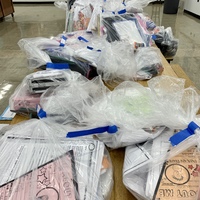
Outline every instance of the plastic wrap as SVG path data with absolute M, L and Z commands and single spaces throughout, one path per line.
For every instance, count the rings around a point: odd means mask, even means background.
M 145 14 L 143 13 L 136 13 L 135 16 L 137 19 L 141 27 L 143 28 L 144 32 L 148 33 L 152 31 L 156 28 L 156 24 L 151 20 L 152 19 Z
M 64 71 L 58 70 L 54 70 L 50 71 L 39 71 L 26 76 L 22 82 L 16 89 L 14 93 L 11 96 L 9 100 L 10 110 L 15 112 L 26 113 L 36 113 L 36 108 L 40 101 L 40 97 L 42 93 L 48 89 L 48 88 L 53 86 L 55 87 L 69 80 L 71 76 L 71 71 L 69 70 Z
M 118 15 L 102 16 L 102 22 L 104 27 L 100 28 L 102 29 L 106 32 L 107 36 L 107 40 L 110 42 L 116 41 L 127 41 L 131 44 L 132 44 L 134 48 L 142 47 L 145 46 L 149 46 L 151 36 L 147 34 L 144 33 L 143 30 L 134 15 L 134 14 L 125 13 L 125 14 Z
M 70 10 L 69 15 L 66 21 L 66 32 L 68 32 L 80 30 L 86 30 L 90 22 L 94 8 L 95 5 L 97 1 L 90 1 L 77 0 L 73 5 L 72 9 Z
M 56 70 L 52 70 L 50 71 L 39 71 L 35 73 L 34 73 L 27 78 L 27 82 L 29 90 L 30 93 L 33 94 L 37 93 L 41 93 L 45 92 L 48 88 L 53 86 L 55 87 L 62 84 L 63 83 L 68 81 L 70 74 L 71 74 L 69 70 L 67 71 Z
M 112 189 L 113 178 L 112 180 L 112 164 L 109 155 L 104 146 L 104 144 L 96 140 L 90 139 L 76 140 L 78 139 L 65 139 L 65 130 L 56 124 L 49 123 L 43 120 L 30 120 L 15 126 L 4 135 L 0 141 L 1 156 L 0 159 L 2 163 L 0 169 L 1 173 L 0 184 L 0 193 L 2 198 L 6 200 L 17 199 L 59 199 L 64 200 L 81 199 L 79 200 L 88 199 L 92 200 L 95 199 L 108 200 Z
M 46 117 L 50 120 L 67 125 L 69 131 L 81 131 L 85 130 L 91 134 L 96 135 L 102 141 L 111 148 L 115 148 L 143 142 L 156 137 L 162 133 L 165 126 L 174 129 L 180 129 L 185 128 L 190 121 L 195 119 L 196 114 L 199 108 L 199 96 L 193 88 L 183 89 L 184 83 L 183 79 L 162 76 L 151 79 L 150 84 L 149 82 L 150 88 L 144 87 L 138 83 L 126 81 L 118 85 L 112 92 L 107 91 L 100 79 L 90 81 L 86 80 L 82 77 L 78 78 L 74 77 L 70 84 L 61 85 L 55 89 L 51 88 L 46 91 L 41 98 L 41 112 L 38 112 L 39 116 Z M 105 129 L 102 134 L 98 134 L 95 129 L 93 132 L 86 130 L 107 126 L 112 126 L 114 125 L 119 128 L 112 134 Z M 172 88 L 172 95 L 168 90 Z M 73 126 L 68 124 L 73 122 Z M 169 84 L 174 87 L 169 87 Z
M 57 41 L 45 38 L 27 38 L 19 40 L 18 44 L 21 50 L 25 52 L 27 56 L 28 64 L 29 68 L 32 69 L 38 68 L 45 65 L 50 62 L 51 64 L 51 60 L 49 56 L 43 51 L 41 50 L 45 47 L 44 46 L 47 48 L 53 47 L 57 47 L 59 46 L 59 42 Z
M 170 57 L 175 56 L 176 53 L 178 48 L 178 39 L 174 38 L 171 27 L 164 29 L 161 27 L 160 27 L 158 32 L 155 35 L 155 42 L 158 47 L 161 51 L 165 57 Z
M 127 42 L 120 42 L 116 41 L 111 43 L 109 43 L 105 41 L 102 46 L 101 52 L 97 65 L 97 72 L 102 76 L 103 80 L 112 80 L 118 78 L 122 79 L 123 80 L 133 80 L 134 76 L 136 73 L 136 65 L 134 52 L 134 48 Z
M 163 114 L 163 122 L 166 126 L 177 129 L 184 128 L 185 125 L 194 120 L 195 116 L 199 109 L 199 103 L 200 99 L 199 95 L 196 90 L 196 89 L 191 87 L 184 89 L 185 84 L 185 80 L 184 79 L 167 76 L 158 76 L 148 81 L 148 85 L 151 90 L 155 95 L 158 100 L 158 104 L 160 104 L 161 111 Z
M 135 56 L 137 69 L 137 73 L 135 78 L 138 80 L 150 79 L 153 77 L 162 73 L 164 69 L 160 55 L 160 51 L 156 48 L 152 47 L 148 47 L 144 48 L 139 48 L 136 53 Z
M 43 112 L 45 112 L 45 116 L 49 119 L 64 124 L 72 122 L 77 122 L 82 123 L 86 117 L 87 119 L 90 112 L 90 109 L 93 103 L 104 96 L 107 90 L 107 89 L 102 82 L 100 76 L 90 81 L 84 77 L 77 73 L 73 72 L 70 78 L 66 84 L 63 84 L 56 88 L 49 88 L 42 96 L 40 102 L 40 106 Z M 41 117 L 40 114 L 39 112 L 39 117 Z
M 126 148 L 125 158 L 123 172 L 123 181 L 128 190 L 139 200 L 149 200 L 158 199 L 162 200 L 167 199 L 174 199 L 176 200 L 184 198 L 188 200 L 196 199 L 200 181 L 198 168 L 200 163 L 199 139 L 199 131 L 194 123 L 190 123 L 188 128 L 173 136 L 173 131 L 169 130 L 153 140 L 141 145 L 130 146 Z M 182 138 L 182 136 L 186 135 L 188 131 L 188 138 Z M 193 125 L 196 128 L 192 128 Z M 173 145 L 175 141 L 176 145 Z
M 51 39 L 38 37 L 38 38 L 21 39 L 18 43 L 21 49 L 26 52 L 29 65 L 29 68 L 33 69 L 39 67 L 42 69 L 66 69 L 70 68 L 72 71 L 76 71 L 80 73 L 90 79 L 98 75 L 97 74 L 96 70 L 92 65 L 92 63 L 81 60 L 76 59 L 74 56 L 77 49 L 86 47 L 88 40 L 94 37 L 92 33 L 87 33 L 84 31 L 79 31 L 81 32 L 76 32 L 64 34 L 58 36 Z
M 28 81 L 28 79 L 33 75 L 27 75 L 19 86 L 15 89 L 14 93 L 10 96 L 9 101 L 10 110 L 13 112 L 22 113 L 36 113 L 36 108 L 40 101 L 40 98 L 41 94 L 32 94 L 29 92 Z

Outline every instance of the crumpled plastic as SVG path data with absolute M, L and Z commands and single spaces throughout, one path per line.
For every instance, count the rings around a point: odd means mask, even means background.
M 144 87 L 138 83 L 129 81 L 126 81 L 118 85 L 112 92 L 107 90 L 102 83 L 94 84 L 97 79 L 91 81 L 75 78 L 72 82 L 72 84 L 59 87 L 47 91 L 43 96 L 40 103 L 42 108 L 46 113 L 46 117 L 50 120 L 66 125 L 69 130 L 85 130 L 97 127 L 115 125 L 118 127 L 118 131 L 114 134 L 105 133 L 97 135 L 97 137 L 110 147 L 115 148 L 143 142 L 156 137 L 163 132 L 163 127 L 168 127 L 172 129 L 180 129 L 185 128 L 190 121 L 194 120 L 200 104 L 199 94 L 192 88 L 184 89 L 184 81 L 185 80 L 166 76 L 152 78 L 149 82 L 149 87 Z M 172 87 L 168 87 L 170 83 Z
M 0 140 L 1 157 L 0 159 L 2 164 L 0 169 L 1 173 L 0 184 L 1 197 L 6 198 L 9 190 L 9 199 L 38 199 L 51 197 L 57 199 L 82 199 L 86 198 L 91 200 L 96 199 L 108 200 L 112 189 L 113 181 L 112 174 L 112 164 L 109 155 L 102 142 L 90 138 L 83 140 L 65 138 L 66 130 L 57 124 L 53 124 L 46 120 L 39 120 L 33 119 L 18 124 L 10 128 Z M 20 191 L 16 189 L 20 187 Z

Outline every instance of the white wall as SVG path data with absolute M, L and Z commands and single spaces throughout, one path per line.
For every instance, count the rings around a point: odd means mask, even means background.
M 200 15 L 200 0 L 199 1 L 198 3 L 198 0 L 185 0 L 184 3 L 184 9 L 198 15 Z

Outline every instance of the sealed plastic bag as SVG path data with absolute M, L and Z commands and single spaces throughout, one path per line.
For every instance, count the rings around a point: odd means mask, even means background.
M 43 120 L 30 120 L 15 126 L 4 135 L 0 142 L 1 155 L 0 159 L 2 164 L 0 168 L 1 173 L 0 184 L 0 191 L 1 197 L 7 200 L 16 199 L 48 199 L 48 198 L 65 200 L 80 199 L 82 200 L 86 198 L 91 200 L 96 199 L 109 199 L 110 194 L 112 187 L 112 164 L 108 153 L 102 143 L 96 140 L 90 139 L 76 140 L 78 139 L 65 139 L 65 130 L 56 124 L 49 123 Z
M 9 100 L 10 110 L 14 112 L 27 113 L 36 113 L 36 108 L 40 101 L 40 97 L 42 93 L 48 89 L 48 88 L 53 86 L 55 87 L 63 83 L 64 82 L 66 82 L 70 79 L 72 71 L 68 70 L 64 71 L 58 70 L 54 70 L 50 71 L 40 71 L 27 75 L 22 82 L 16 89 L 14 93 L 11 96 Z
M 9 101 L 10 110 L 13 112 L 22 113 L 36 113 L 36 108 L 40 101 L 40 98 L 41 94 L 32 94 L 29 92 L 28 83 L 28 79 L 33 75 L 30 75 L 26 76 L 20 85 L 15 89 L 14 93 L 10 96 Z
M 171 27 L 169 27 L 165 29 L 162 27 L 160 27 L 158 32 L 155 35 L 155 42 L 158 47 L 161 51 L 165 57 L 170 57 L 175 56 L 176 53 L 178 48 L 178 39 L 174 38 Z
M 184 198 L 188 200 L 196 199 L 200 181 L 198 169 L 200 163 L 199 140 L 200 142 L 198 126 L 191 122 L 187 128 L 174 136 L 172 136 L 173 131 L 167 131 L 152 141 L 141 145 L 130 146 L 126 148 L 125 159 L 123 173 L 123 181 L 128 190 L 138 199 L 147 200 L 153 200 L 158 199 L 163 200 L 170 199 L 174 199 L 178 200 Z M 183 137 L 188 134 L 187 138 Z
M 65 31 L 68 32 L 82 30 L 86 30 L 90 21 L 92 14 L 94 9 L 95 1 L 87 1 L 77 0 L 73 5 L 71 10 L 70 11 L 66 21 L 66 27 Z
M 153 47 L 147 47 L 145 48 L 139 48 L 136 53 L 135 56 L 136 61 L 137 65 L 136 64 L 137 68 L 136 80 L 140 79 L 138 80 L 150 79 L 155 76 L 160 74 L 163 72 L 164 68 L 162 64 L 162 60 L 161 59 L 159 50 Z
M 195 88 L 191 87 L 187 88 L 184 88 L 185 84 L 185 80 L 180 78 L 177 78 L 169 76 L 158 76 L 148 81 L 148 85 L 151 90 L 155 95 L 155 97 L 159 100 L 158 103 L 160 106 L 163 117 L 162 116 L 163 124 L 171 128 L 178 129 L 186 128 L 185 127 L 185 125 L 194 120 L 199 109 L 200 96 L 199 95 Z
M 64 124 L 72 122 L 78 122 L 80 123 L 84 121 L 84 119 L 89 117 L 90 109 L 93 103 L 103 97 L 107 90 L 100 78 L 100 76 L 90 81 L 84 77 L 77 73 L 73 72 L 71 75 L 71 77 L 66 84 L 63 84 L 56 88 L 49 88 L 42 96 L 40 102 L 40 106 L 43 112 L 45 112 L 45 116 L 51 120 L 55 121 L 59 123 Z
M 57 41 L 45 38 L 27 38 L 19 40 L 18 44 L 21 50 L 25 52 L 27 56 L 28 64 L 29 68 L 32 69 L 38 68 L 44 65 L 49 62 L 51 63 L 51 60 L 49 56 L 43 51 L 41 50 L 45 47 L 49 47 L 47 48 L 53 47 L 57 47 L 59 46 L 59 42 L 57 42 Z
M 154 126 L 166 126 L 173 129 L 178 129 L 185 128 L 190 121 L 194 119 L 199 108 L 200 102 L 199 96 L 195 89 L 191 88 L 184 89 L 182 86 L 184 86 L 184 80 L 178 78 L 166 76 L 159 76 L 151 79 L 148 83 L 150 85 L 150 89 L 139 84 L 134 82 L 126 81 L 118 85 L 113 91 L 108 94 L 106 99 L 99 101 L 93 106 L 94 110 L 98 111 L 100 113 L 105 113 L 106 118 L 113 121 L 111 122 L 118 126 L 129 126 L 129 125 L 138 129 L 143 128 L 148 128 Z M 160 91 L 157 95 L 153 92 L 157 90 Z M 175 88 L 170 90 L 169 84 Z M 152 83 L 160 83 L 160 86 L 155 84 Z M 175 92 L 174 93 L 170 93 L 171 90 Z
M 135 14 L 124 13 L 126 14 L 116 15 L 106 16 L 102 18 L 102 22 L 106 30 L 105 30 L 107 35 L 107 39 L 109 42 L 118 41 L 127 41 L 131 44 L 132 44 L 134 48 L 142 47 L 145 46 L 149 46 L 150 40 L 150 35 L 145 34 L 140 26 L 140 25 L 134 15 Z M 100 29 L 104 29 L 103 27 Z
M 105 41 L 103 46 L 105 46 L 101 49 L 101 53 L 97 64 L 97 72 L 102 76 L 103 80 L 112 80 L 116 78 L 119 78 L 123 80 L 133 80 L 133 78 L 136 73 L 136 64 L 134 54 L 134 48 L 127 42 L 118 42 L 116 41 L 112 43 L 109 43 Z
M 147 17 L 149 16 L 143 13 L 138 13 L 136 14 L 135 15 L 135 16 L 137 19 L 140 25 L 143 29 L 144 32 L 149 33 L 153 31 L 156 27 L 156 24 L 152 21 L 150 17 Z
M 87 42 L 88 38 L 92 38 L 94 34 L 83 32 L 78 32 L 74 33 L 63 34 L 58 36 L 51 39 L 45 38 L 31 38 L 21 39 L 18 43 L 21 49 L 26 52 L 29 65 L 29 68 L 33 69 L 38 68 L 44 69 L 48 68 L 53 69 L 66 69 L 70 68 L 71 70 L 76 71 L 80 73 L 90 79 L 97 75 L 96 69 L 88 62 L 84 62 L 83 60 L 77 60 L 74 56 L 75 50 L 87 46 Z
M 113 135 L 109 133 L 102 134 L 97 136 L 108 146 L 114 148 L 144 142 L 147 140 L 155 138 L 162 133 L 164 127 L 166 126 L 173 129 L 181 129 L 186 127 L 189 121 L 194 120 L 199 107 L 199 96 L 193 88 L 186 89 L 182 88 L 182 79 L 178 79 L 171 77 L 161 77 L 176 87 L 174 88 L 179 88 L 173 98 L 169 92 L 169 87 L 165 87 L 164 83 L 160 89 L 158 85 L 156 89 L 160 90 L 160 95 L 155 94 L 153 90 L 143 86 L 138 83 L 126 81 L 122 83 L 111 92 L 106 90 L 104 85 L 100 81 L 97 85 L 94 81 L 86 81 L 80 77 L 80 79 L 74 79 L 71 84 L 66 84 L 56 88 L 56 90 L 50 89 L 42 96 L 40 104 L 42 109 L 45 113 L 39 112 L 43 117 L 45 116 L 50 120 L 67 125 L 73 122 L 74 126 L 67 128 L 71 131 L 78 131 L 92 129 L 99 127 L 116 125 L 118 129 Z M 157 77 L 154 82 L 159 82 Z M 96 131 L 91 133 L 96 135 Z M 151 83 L 153 83 L 153 78 Z

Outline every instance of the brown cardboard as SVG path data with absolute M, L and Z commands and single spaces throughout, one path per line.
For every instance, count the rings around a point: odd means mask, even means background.
M 172 200 L 170 199 L 177 200 L 194 200 L 197 198 L 198 194 L 200 179 L 200 154 L 197 149 L 196 147 L 192 147 L 178 155 L 167 161 L 162 174 L 162 178 L 159 185 L 156 196 L 155 200 Z

